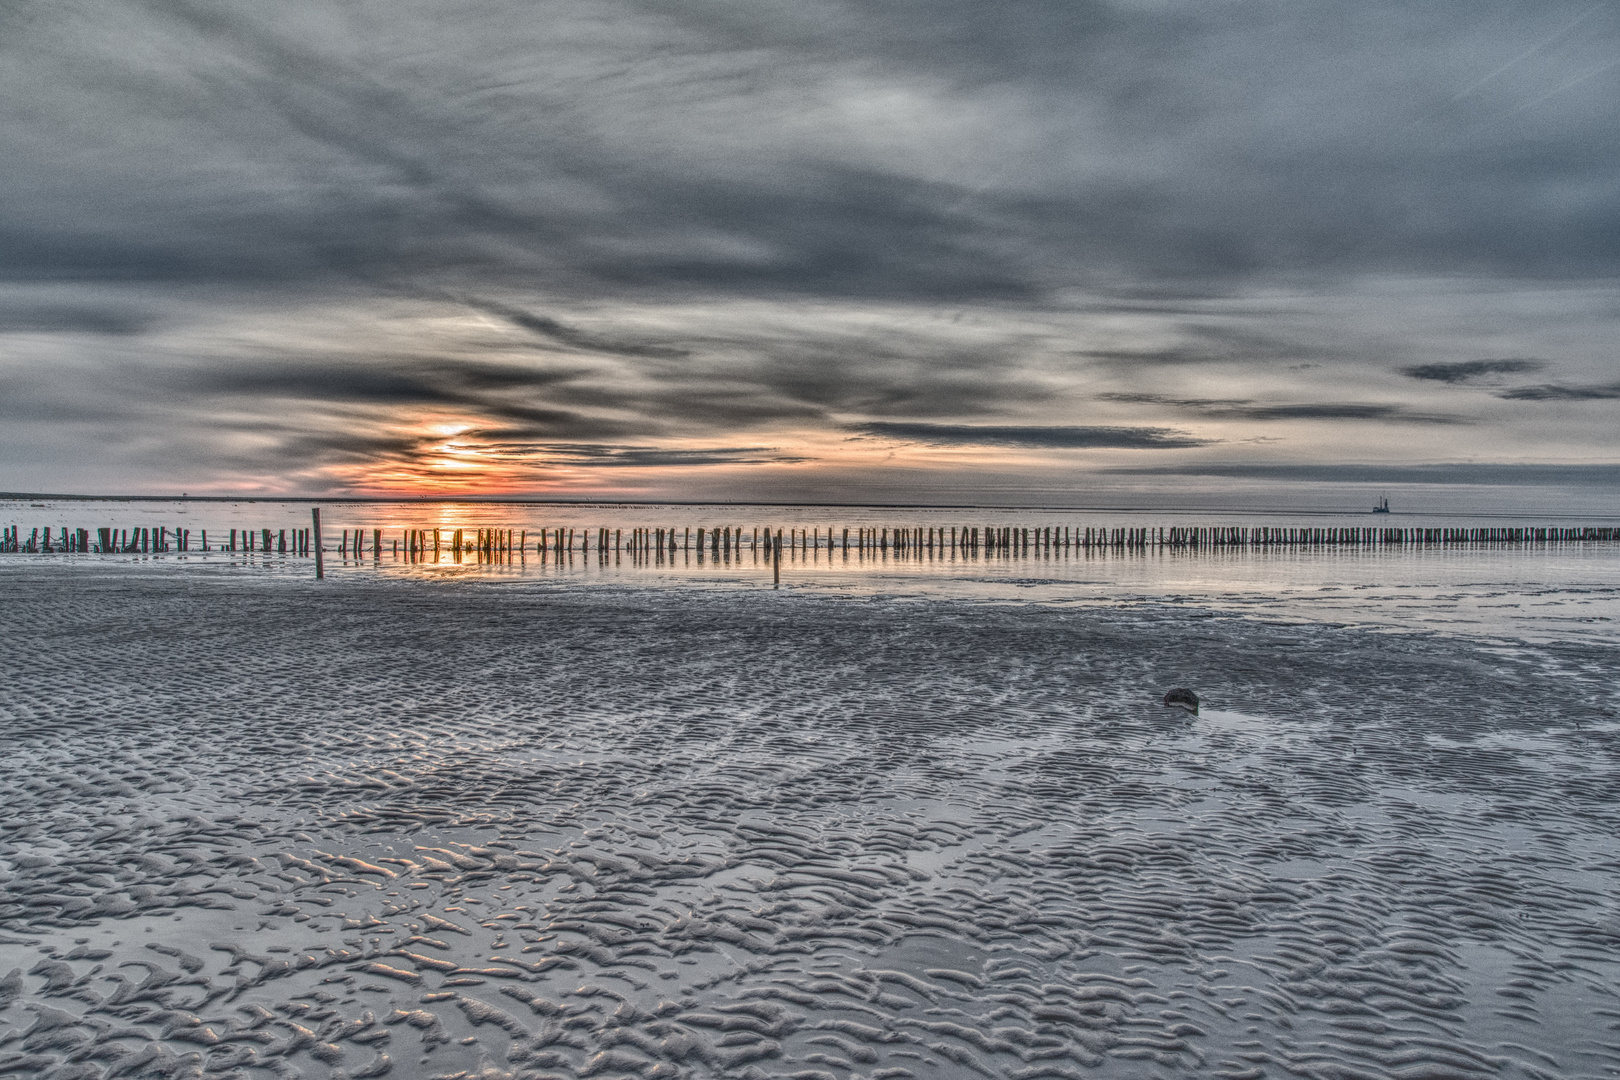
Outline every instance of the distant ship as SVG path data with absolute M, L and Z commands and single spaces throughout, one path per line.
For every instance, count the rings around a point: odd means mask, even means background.
M 1386 514 L 1391 512 L 1387 495 L 1380 497 L 1375 504 L 1371 512 L 1376 513 L 1382 513 Z

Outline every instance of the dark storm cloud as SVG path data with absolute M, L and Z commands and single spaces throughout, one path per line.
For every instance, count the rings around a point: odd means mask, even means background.
M 1401 369 L 1402 374 L 1414 379 L 1456 384 L 1472 382 L 1485 376 L 1522 373 L 1540 370 L 1548 366 L 1543 360 L 1510 358 L 1506 359 L 1490 359 L 1451 363 L 1436 363 L 1410 366 Z
M 951 298 L 1037 296 L 1054 284 L 1127 278 L 1233 280 L 1278 274 L 1410 270 L 1533 274 L 1614 273 L 1620 248 L 1610 184 L 1615 70 L 1602 70 L 1620 33 L 1620 12 L 1605 7 L 1552 47 L 1521 55 L 1587 5 L 1331 3 L 1149 4 L 1029 0 L 990 13 L 979 3 L 684 5 L 676 9 L 609 0 L 568 0 L 541 10 L 510 0 L 406 5 L 370 0 L 336 6 L 305 0 L 116 0 L 91 8 L 35 6 L 4 35 L 6 98 L 30 103 L 2 122 L 10 163 L 0 274 L 16 277 L 266 280 L 334 273 L 376 280 L 523 280 L 552 287 Z M 569 341 L 564 321 L 523 315 L 534 331 Z
M 894 422 L 874 422 L 857 426 L 853 429 L 866 436 L 938 445 L 981 446 L 1007 446 L 1050 449 L 1126 448 L 1131 449 L 1173 449 L 1207 445 L 1211 442 L 1174 429 L 1148 427 L 964 425 Z
M 1113 475 L 1200 476 L 1334 483 L 1396 484 L 1438 484 L 1620 487 L 1620 464 L 1561 465 L 1468 463 L 1428 465 L 1194 463 L 1166 466 L 1116 467 L 1103 470 Z
M 1495 396 L 1510 400 L 1539 401 L 1583 401 L 1620 399 L 1620 383 L 1577 386 L 1547 384 L 1514 388 L 1498 392 Z
M 1447 425 L 1471 423 L 1469 418 L 1451 415 L 1415 412 L 1401 405 L 1382 403 L 1319 403 L 1265 404 L 1246 399 L 1181 399 L 1146 393 L 1108 393 L 1099 395 L 1098 399 L 1123 403 L 1166 405 L 1212 418 L 1264 421 L 1285 420 L 1355 420 Z

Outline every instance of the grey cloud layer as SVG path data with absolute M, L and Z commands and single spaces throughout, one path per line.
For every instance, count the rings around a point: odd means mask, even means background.
M 1125 0 L 763 0 L 759 3 L 471 0 L 108 0 L 98 3 L 0 5 L 0 199 L 0 362 L 3 465 L 115 455 L 187 476 L 218 468 L 267 478 L 283 467 L 416 460 L 431 440 L 386 419 L 453 416 L 504 459 L 647 468 L 789 462 L 782 433 L 854 434 L 923 446 L 1175 453 L 1289 433 L 1279 454 L 1321 455 L 1392 446 L 1391 432 L 1431 453 L 1490 455 L 1506 432 L 1525 454 L 1540 415 L 1581 414 L 1559 429 L 1564 456 L 1612 454 L 1598 415 L 1620 394 L 1608 368 L 1613 304 L 1586 299 L 1578 334 L 1555 287 L 1620 279 L 1620 204 L 1612 183 L 1620 9 L 1577 3 L 1138 2 Z M 1467 319 L 1433 329 L 1462 279 L 1511 283 Z M 1392 301 L 1380 283 L 1422 275 L 1439 284 Z M 70 445 L 52 424 L 96 431 Z M 426 312 L 420 341 L 396 328 Z
M 806 459 L 769 441 L 779 430 L 822 429 L 837 440 L 847 415 L 989 416 L 1043 399 L 1046 387 L 1019 351 L 994 334 L 971 350 L 948 334 L 903 334 L 863 316 L 832 325 L 797 316 L 790 306 L 761 310 L 746 329 L 699 306 L 662 317 L 662 336 L 679 344 L 649 346 L 649 330 L 603 330 L 599 314 L 588 327 L 499 301 L 339 302 L 289 326 L 280 311 L 232 310 L 221 316 L 225 331 L 208 326 L 209 307 L 170 315 L 170 330 L 96 353 L 97 339 L 80 337 L 72 345 L 81 355 L 73 364 L 0 360 L 0 417 L 10 426 L 0 441 L 0 461 L 23 444 L 46 445 L 66 438 L 65 457 L 96 447 L 184 472 L 210 469 L 269 478 L 292 467 L 308 472 L 367 463 L 416 467 L 439 458 L 446 437 L 477 447 L 480 463 L 535 464 L 537 477 L 556 467 L 679 469 L 712 465 L 784 465 Z M 14 338 L 50 356 L 57 343 L 37 336 Z
M 625 0 L 573 0 L 540 8 L 507 0 L 326 5 L 307 0 L 117 0 L 95 7 L 14 5 L 0 37 L 8 112 L 0 130 L 12 152 L 0 274 L 261 279 L 331 273 L 378 277 L 517 275 L 552 286 L 948 297 L 1033 296 L 1056 284 L 1119 278 L 1209 280 L 1380 269 L 1615 273 L 1620 249 L 1610 178 L 1617 120 L 1608 103 L 1620 71 L 1569 78 L 1613 53 L 1620 12 L 1605 8 L 1536 54 L 1507 63 L 1590 5 L 1482 3 L 1125 4 L 1088 0 L 1030 0 L 992 9 L 968 2 L 647 6 Z

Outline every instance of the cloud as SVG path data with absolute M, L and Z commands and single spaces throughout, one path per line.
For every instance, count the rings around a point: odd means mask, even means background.
M 810 458 L 782 453 L 769 447 L 666 448 L 628 445 L 486 442 L 479 445 L 481 453 L 507 460 L 542 460 L 548 463 L 588 467 L 655 468 L 681 468 L 720 465 L 773 465 L 805 462 Z
M 1455 384 L 1471 382 L 1485 376 L 1522 373 L 1540 370 L 1548 366 L 1545 361 L 1534 359 L 1485 359 L 1465 362 L 1423 364 L 1402 368 L 1401 372 L 1411 378 Z
M 1402 405 L 1374 403 L 1300 403 L 1277 405 L 1252 404 L 1204 409 L 1203 414 L 1212 417 L 1251 420 L 1366 420 L 1439 425 L 1464 424 L 1472 422 L 1466 417 L 1443 414 L 1415 412 Z
M 407 362 L 395 366 L 327 361 L 295 363 L 266 363 L 217 369 L 170 371 L 166 381 L 194 393 L 240 394 L 258 398 L 283 397 L 326 402 L 352 401 L 388 404 L 466 404 L 491 402 L 480 391 L 520 388 L 537 389 L 569 379 L 569 374 L 455 361 L 428 366 Z
M 1096 396 L 1101 400 L 1132 404 L 1160 404 L 1198 411 L 1206 411 L 1247 406 L 1253 403 L 1247 399 L 1176 398 L 1165 395 L 1139 392 L 1108 392 Z
M 1006 446 L 1053 449 L 1095 449 L 1099 448 L 1172 449 L 1207 445 L 1211 442 L 1174 429 L 1151 427 L 964 425 L 906 422 L 874 422 L 853 426 L 854 430 L 866 436 L 937 445 L 984 446 Z
M 538 334 L 550 340 L 586 351 L 637 357 L 682 358 L 691 354 L 687 350 L 663 346 L 616 341 L 583 332 L 549 317 L 532 314 L 494 301 L 474 298 L 465 298 L 463 302 L 507 320 L 513 325 Z
M 1474 463 L 1413 465 L 1240 463 L 1201 462 L 1160 466 L 1111 467 L 1100 471 L 1118 475 L 1222 477 L 1307 482 L 1373 484 L 1378 485 L 1427 484 L 1620 487 L 1620 463 L 1566 464 Z
M 525 0 L 109 0 L 96 4 L 0 4 L 0 94 L 27 107 L 0 111 L 7 165 L 0 183 L 0 377 L 0 470 L 32 478 L 137 461 L 155 476 L 227 469 L 272 485 L 288 461 L 405 464 L 426 452 L 411 433 L 447 417 L 513 447 L 581 445 L 579 461 L 653 461 L 665 446 L 710 448 L 727 461 L 851 430 L 928 445 L 1195 449 L 1209 440 L 1176 424 L 1217 420 L 1233 442 L 1292 421 L 1277 454 L 1327 457 L 1393 423 L 1406 443 L 1454 441 L 1458 455 L 1540 444 L 1578 455 L 1612 437 L 1575 417 L 1551 435 L 1486 396 L 1444 390 L 1538 371 L 1541 360 L 1449 358 L 1558 356 L 1569 372 L 1602 372 L 1616 329 L 1611 285 L 1620 268 L 1610 61 L 1620 10 L 1574 0 L 1360 6 L 1309 0 L 1218 4 L 1021 0 L 1004 12 L 974 0 L 647 4 L 637 0 L 555 0 L 540 18 Z M 1573 381 L 1499 391 L 1509 401 L 1596 400 L 1614 396 L 1606 374 L 1566 375 Z M 1375 392 L 1401 363 L 1406 377 L 1411 400 Z M 1581 33 L 1549 37 L 1589 11 Z
M 1620 398 L 1620 383 L 1574 386 L 1550 384 L 1512 388 L 1498 392 L 1495 396 L 1510 400 L 1541 401 L 1574 401 L 1607 400 Z
M 1104 393 L 1098 399 L 1126 403 L 1167 405 L 1213 418 L 1264 421 L 1287 420 L 1354 420 L 1446 425 L 1471 423 L 1469 418 L 1454 415 L 1414 412 L 1402 405 L 1382 403 L 1319 403 L 1265 404 L 1246 399 L 1181 399 L 1146 393 Z
M 345 3 L 109 0 L 94 19 L 67 5 L 7 24 L 0 92 L 31 105 L 0 122 L 11 156 L 0 277 L 276 283 L 317 278 L 486 286 L 506 282 L 583 295 L 609 288 L 688 294 L 1037 299 L 1055 287 L 1124 281 L 1215 286 L 1309 274 L 1505 272 L 1534 276 L 1613 273 L 1620 261 L 1608 182 L 1612 73 L 1571 85 L 1566 74 L 1604 61 L 1620 15 L 1611 11 L 1484 84 L 1480 78 L 1566 22 L 1579 5 L 1495 6 L 1488 21 L 1460 2 L 1370 9 L 1346 21 L 1332 4 L 1178 5 L 1028 0 L 1015 18 L 991 19 L 971 0 L 876 4 L 651 7 L 622 0 L 562 0 L 541 20 L 520 0 Z M 535 331 L 565 340 L 570 328 L 535 316 Z
M 1149 345 L 1133 343 L 1126 348 L 1089 348 L 1077 350 L 1075 355 L 1127 369 L 1205 365 L 1246 366 L 1259 364 L 1292 366 L 1335 356 L 1320 343 L 1286 331 L 1283 327 L 1266 327 L 1264 316 L 1279 314 L 1276 305 L 1247 301 L 1241 306 L 1246 314 L 1256 317 L 1256 324 L 1242 325 L 1209 317 L 1216 298 L 1208 295 L 1177 305 L 1155 298 L 1145 302 L 1134 298 L 1117 298 L 1119 310 L 1166 316 L 1178 340 L 1167 344 Z
M 460 358 L 432 360 L 374 361 L 338 360 L 273 361 L 217 367 L 181 366 L 146 375 L 149 385 L 190 400 L 201 415 L 244 406 L 263 411 L 274 400 L 296 401 L 320 411 L 305 416 L 304 423 L 321 422 L 337 429 L 347 422 L 345 408 L 358 406 L 378 416 L 403 408 L 443 408 L 492 426 L 522 425 L 528 433 L 548 439 L 571 438 L 591 439 L 656 432 L 663 426 L 656 417 L 570 406 L 566 386 L 590 373 L 577 367 L 549 368 L 534 364 L 496 364 Z M 270 426 L 290 422 L 272 416 L 262 421 Z
M 150 327 L 154 321 L 150 316 L 131 310 L 100 307 L 61 307 L 46 305 L 19 306 L 14 302 L 0 306 L 0 334 L 88 334 L 118 336 L 138 334 Z

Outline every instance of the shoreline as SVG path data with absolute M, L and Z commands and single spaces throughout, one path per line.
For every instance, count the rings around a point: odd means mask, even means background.
M 1494 645 L 1620 645 L 1620 550 L 1570 545 L 1541 549 L 1317 552 L 1290 548 L 1183 553 L 1101 552 L 1082 560 L 1013 557 L 954 564 L 926 559 L 790 552 L 783 558 L 780 587 L 774 585 L 773 563 L 746 553 L 714 559 L 691 551 L 663 561 L 576 554 L 566 558 L 493 560 L 326 559 L 327 583 L 489 584 L 512 590 L 705 593 L 712 590 L 754 596 L 771 593 L 863 601 L 886 599 L 915 603 L 966 602 L 1094 610 L 1124 606 L 1174 609 L 1187 618 L 1214 617 L 1351 627 L 1384 633 L 1434 634 Z M 315 584 L 312 560 L 301 557 L 192 552 L 142 555 L 0 557 L 0 581 L 36 570 L 42 575 L 131 577 L 201 575 L 209 579 Z

